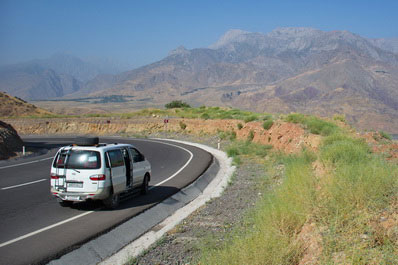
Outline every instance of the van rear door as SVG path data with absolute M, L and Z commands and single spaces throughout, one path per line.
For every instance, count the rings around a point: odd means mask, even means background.
M 109 161 L 108 166 L 110 167 L 113 189 L 114 193 L 119 193 L 125 191 L 126 187 L 126 167 L 124 163 L 124 159 L 120 149 L 117 149 L 106 152 L 106 155 Z
M 98 188 L 98 181 L 91 180 L 90 177 L 98 177 L 98 175 L 102 174 L 100 153 L 96 151 L 86 150 L 71 150 L 61 151 L 56 158 L 53 165 L 56 169 L 56 173 L 59 177 L 58 186 L 62 186 L 67 192 L 96 192 Z

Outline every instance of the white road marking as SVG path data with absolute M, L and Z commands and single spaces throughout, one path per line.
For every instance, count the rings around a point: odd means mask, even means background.
M 30 164 L 44 161 L 51 159 L 53 159 L 53 157 L 47 157 L 49 158 L 45 158 L 33 161 L 23 163 L 12 165 L 0 167 L 0 169 L 4 169 L 13 167 L 17 167 L 18 166 Z
M 95 211 L 89 211 L 62 221 L 35 231 L 24 235 L 19 237 L 5 242 L 0 244 L 0 248 L 11 244 L 27 238 L 48 230 L 61 225 L 77 219 L 92 213 Z M 187 149 L 180 146 L 168 143 L 157 141 L 144 140 L 142 141 L 154 142 L 167 145 L 173 146 L 181 149 L 189 153 L 190 157 L 183 167 L 182 167 L 170 177 L 156 184 L 149 189 L 151 189 L 164 183 L 175 177 L 178 174 L 191 162 L 193 158 L 193 154 Z M 37 161 L 28 162 L 28 163 L 32 163 L 40 161 L 39 160 Z
M 46 180 L 48 179 L 41 179 L 39 180 L 38 180 L 30 182 L 17 185 L 6 187 L 0 189 L 2 190 L 6 190 L 19 187 L 28 185 L 38 183 Z
M 16 242 L 21 240 L 32 236 L 38 234 L 42 232 L 50 229 L 61 225 L 79 218 L 94 212 L 95 211 L 89 211 L 76 216 L 70 218 L 60 222 L 54 224 L 43 228 L 16 238 L 0 244 L 0 248 Z
M 149 188 L 149 190 L 150 190 L 158 186 L 159 186 L 175 177 L 178 174 L 184 169 L 186 168 L 193 158 L 193 153 L 187 149 L 180 146 L 175 145 L 167 143 L 161 142 L 163 144 L 172 146 L 177 147 L 189 153 L 190 154 L 190 158 L 188 160 L 184 165 L 185 166 L 181 167 L 177 172 L 176 171 L 173 175 L 166 179 L 160 182 Z M 158 142 L 159 141 L 152 141 L 154 142 Z

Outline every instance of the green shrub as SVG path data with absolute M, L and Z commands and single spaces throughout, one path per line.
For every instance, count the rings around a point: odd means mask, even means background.
M 345 123 L 346 122 L 346 118 L 344 114 L 341 115 L 335 114 L 333 117 L 334 120 L 340 121 Z
M 288 122 L 295 123 L 305 124 L 304 123 L 306 119 L 306 116 L 304 114 L 296 113 L 292 113 L 290 114 L 286 117 L 286 121 Z
M 180 100 L 175 100 L 171 102 L 166 104 L 165 107 L 165 108 L 169 109 L 174 108 L 190 108 L 190 105 Z
M 273 121 L 272 120 L 268 120 L 263 123 L 263 128 L 266 130 L 270 129 L 272 127 L 273 123 Z
M 207 113 L 203 113 L 201 116 L 201 118 L 205 120 L 210 119 L 210 115 Z
M 257 120 L 257 116 L 253 115 L 251 115 L 249 116 L 244 118 L 244 122 L 246 123 Z
M 241 130 L 243 127 L 244 126 L 240 123 L 238 123 L 237 126 L 238 130 Z
M 267 116 L 266 114 L 263 118 L 263 121 L 273 120 L 272 115 L 267 114 Z
M 184 122 L 180 121 L 179 124 L 181 129 L 184 130 L 185 130 L 187 126 Z
M 228 132 L 222 131 L 218 131 L 218 135 L 221 140 L 230 139 L 228 140 L 232 141 L 236 139 L 236 132 L 232 130 L 233 131 L 226 131 Z
M 326 136 L 333 134 L 338 128 L 335 124 L 329 122 L 313 117 L 306 119 L 305 123 L 310 131 L 311 133 Z
M 253 141 L 255 134 L 255 133 L 252 129 L 249 133 L 249 135 L 247 137 L 247 141 L 249 142 Z
M 266 145 L 258 144 L 246 141 L 234 141 L 227 149 L 227 153 L 229 157 L 240 155 L 255 155 L 260 157 L 264 157 L 268 154 L 270 149 L 272 149 L 272 145 Z
M 318 134 L 324 136 L 332 135 L 333 134 L 339 130 L 339 128 L 334 124 L 315 117 L 303 115 L 303 114 L 296 113 L 292 113 L 287 116 L 286 119 L 287 122 L 303 124 L 302 125 L 312 133 L 314 134 Z
M 229 157 L 233 157 L 239 155 L 239 151 L 237 146 L 232 146 L 227 149 L 227 154 Z
M 337 134 L 329 137 L 324 140 L 324 144 L 322 148 L 321 159 L 326 162 L 330 162 L 334 164 L 343 163 L 347 163 L 354 164 L 359 162 L 366 161 L 369 157 L 370 151 L 369 147 L 364 140 L 354 139 Z
M 390 140 L 392 140 L 392 136 L 387 133 L 383 131 L 379 131 L 380 136 L 385 139 Z

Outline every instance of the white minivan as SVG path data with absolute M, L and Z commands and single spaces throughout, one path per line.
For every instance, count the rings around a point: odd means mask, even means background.
M 99 143 L 98 137 L 80 137 L 75 139 L 75 144 L 60 148 L 54 158 L 51 169 L 51 192 L 58 200 L 61 206 L 70 206 L 75 202 L 79 202 L 89 200 L 102 200 L 106 207 L 111 208 L 115 208 L 119 203 L 120 195 L 132 192 L 139 189 L 143 195 L 148 192 L 148 187 L 151 176 L 151 166 L 142 153 L 133 145 L 116 143 L 112 144 L 105 144 Z

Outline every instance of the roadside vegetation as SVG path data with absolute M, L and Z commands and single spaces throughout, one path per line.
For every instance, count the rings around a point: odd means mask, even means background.
M 165 109 L 145 109 L 128 113 L 101 113 L 77 115 L 60 115 L 56 114 L 36 116 L 27 116 L 21 118 L 29 118 L 33 119 L 42 118 L 112 118 L 131 119 L 137 117 L 147 117 L 172 118 L 205 119 L 203 120 L 214 119 L 229 119 L 242 120 L 244 124 L 253 121 L 271 122 L 272 118 L 271 114 L 257 113 L 236 109 L 216 107 L 209 107 L 203 106 L 196 108 L 191 107 L 183 102 L 170 102 Z
M 183 102 L 175 101 L 161 109 L 146 109 L 130 113 L 116 114 L 90 114 L 77 116 L 51 115 L 29 118 L 93 118 L 97 117 L 129 119 L 137 117 L 204 119 L 223 119 L 240 120 L 227 131 L 218 131 L 217 138 L 229 143 L 224 149 L 233 160 L 235 165 L 239 166 L 248 159 L 265 165 L 264 180 L 274 183 L 271 189 L 265 184 L 260 200 L 246 216 L 244 220 L 228 234 L 222 242 L 205 239 L 200 246 L 202 255 L 197 262 L 201 264 L 306 264 L 306 262 L 313 264 L 394 264 L 398 259 L 398 164 L 393 161 L 388 161 L 383 154 L 374 153 L 365 141 L 337 124 L 345 121 L 345 116 L 336 116 L 330 121 L 307 115 L 295 113 L 281 116 L 283 121 L 298 124 L 309 133 L 322 136 L 322 142 L 316 152 L 303 148 L 300 153 L 288 155 L 277 151 L 270 145 L 263 145 L 253 142 L 256 133 L 245 124 L 256 120 L 264 130 L 269 130 L 274 124 L 280 122 L 279 117 L 264 113 L 255 113 L 236 109 L 204 106 L 194 108 Z M 393 138 L 383 131 L 373 136 L 375 141 L 389 141 Z M 179 121 L 180 132 L 189 133 L 189 129 L 184 121 Z M 248 129 L 246 139 L 238 139 L 236 134 Z M 276 168 L 280 171 L 277 175 L 283 177 L 273 178 Z
M 396 213 L 398 206 L 398 164 L 387 161 L 379 155 L 372 152 L 364 140 L 353 137 L 333 123 L 315 117 L 298 114 L 291 114 L 286 117 L 286 121 L 302 124 L 309 132 L 325 136 L 317 153 L 304 150 L 299 154 L 289 155 L 278 153 L 270 153 L 270 147 L 254 144 L 250 141 L 232 141 L 226 151 L 228 155 L 234 159 L 235 164 L 239 164 L 241 156 L 262 157 L 268 155 L 269 160 L 259 160 L 270 168 L 281 165 L 283 169 L 283 177 L 272 192 L 264 190 L 262 199 L 247 216 L 242 225 L 236 227 L 223 243 L 206 244 L 202 246 L 202 254 L 199 264 L 298 264 L 304 261 L 314 261 L 310 264 L 394 264 L 398 259 L 398 237 Z

